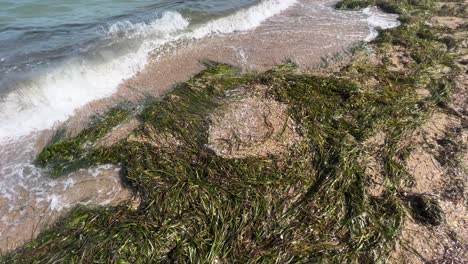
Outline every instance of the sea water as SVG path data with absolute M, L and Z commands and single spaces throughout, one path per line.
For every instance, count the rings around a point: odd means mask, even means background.
M 50 127 L 56 122 L 65 120 L 73 110 L 94 99 L 107 96 L 113 92 L 122 79 L 130 77 L 145 65 L 148 53 L 153 49 L 167 42 L 172 41 L 191 31 L 196 31 L 194 37 L 201 37 L 215 31 L 235 30 L 227 25 L 209 26 L 197 30 L 197 26 L 219 17 L 228 16 L 240 9 L 257 3 L 253 0 L 193 0 L 189 1 L 149 0 L 126 1 L 122 0 L 94 0 L 82 1 L 60 0 L 31 0 L 9 1 L 1 0 L 0 5 L 0 140 L 16 138 L 26 135 L 32 131 Z M 265 1 L 272 9 L 265 9 L 258 19 L 260 20 L 290 5 L 294 0 L 283 0 L 279 1 Z M 239 29 L 255 26 L 256 21 L 242 21 Z

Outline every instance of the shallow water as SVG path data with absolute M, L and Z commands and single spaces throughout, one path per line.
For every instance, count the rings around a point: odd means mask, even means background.
M 91 1 L 88 8 L 94 10 L 87 14 L 85 6 L 72 11 L 64 9 L 50 19 L 25 16 L 24 21 L 16 21 L 17 25 L 26 28 L 32 24 L 50 23 L 45 28 L 60 28 L 87 23 L 96 29 L 104 27 L 100 34 L 77 27 L 72 33 L 56 36 L 58 43 L 71 42 L 76 44 L 61 47 L 31 58 L 46 61 L 24 69 L 4 71 L 0 78 L 0 89 L 4 91 L 0 99 L 0 194 L 0 250 L 14 248 L 35 235 L 68 208 L 78 204 L 112 204 L 129 197 L 130 193 L 119 184 L 118 167 L 104 166 L 84 170 L 57 180 L 50 180 L 46 172 L 33 165 L 34 158 L 54 132 L 50 130 L 58 122 L 63 122 L 77 112 L 85 115 L 95 111 L 99 113 L 115 101 L 99 98 L 116 97 L 130 98 L 138 93 L 160 94 L 176 82 L 183 81 L 200 69 L 199 60 L 208 59 L 230 63 L 252 70 L 265 70 L 289 58 L 305 67 L 320 62 L 321 58 L 363 40 L 369 40 L 376 36 L 375 27 L 389 27 L 397 25 L 394 16 L 384 14 L 374 9 L 355 12 L 333 10 L 331 1 L 323 0 L 208 1 L 192 1 Z M 24 49 L 36 52 L 35 48 L 52 47 L 55 40 L 49 42 L 38 36 L 37 43 L 28 49 L 29 42 L 12 44 L 17 50 Z M 5 52 L 9 58 L 16 56 L 14 52 Z M 102 13 L 95 10 L 104 9 L 106 4 L 109 9 Z M 17 65 L 22 63 L 21 57 L 16 57 Z M 16 1 L 15 3 L 32 3 L 34 1 Z M 15 61 L 10 59 L 3 66 Z M 97 8 L 93 3 L 104 6 Z M 81 40 L 91 39 L 90 43 Z M 90 193 L 98 194 L 91 198 Z
M 115 6 L 103 14 L 95 11 L 87 14 L 86 10 L 107 9 L 91 4 L 82 4 L 69 9 L 74 11 L 51 12 L 50 18 L 38 15 L 31 17 L 21 17 L 5 26 L 0 31 L 2 47 L 0 51 L 0 112 L 0 141 L 26 135 L 33 131 L 49 128 L 56 122 L 66 120 L 76 109 L 93 100 L 111 95 L 122 80 L 132 76 L 146 65 L 149 52 L 165 44 L 183 38 L 187 39 L 200 38 L 210 35 L 255 28 L 264 20 L 280 12 L 296 2 L 296 0 L 266 0 L 252 6 L 253 1 L 217 1 L 198 0 L 194 1 L 158 1 L 148 6 L 149 1 L 116 1 Z M 110 5 L 109 1 L 103 1 L 103 5 Z M 239 15 L 231 17 L 237 10 Z M 9 11 L 2 11 L 4 15 Z M 239 11 L 240 6 L 245 8 Z
M 123 0 L 92 0 L 82 1 L 60 0 L 23 0 L 19 1 L 0 1 L 0 59 L 0 73 L 18 72 L 20 70 L 30 70 L 40 65 L 48 64 L 68 56 L 78 55 L 109 42 L 109 31 L 119 25 L 126 25 L 142 23 L 150 23 L 167 11 L 177 11 L 192 20 L 208 19 L 231 12 L 256 2 L 256 0 L 242 0 L 238 1 L 220 0 L 194 0 L 190 1 L 142 0 L 131 1 Z

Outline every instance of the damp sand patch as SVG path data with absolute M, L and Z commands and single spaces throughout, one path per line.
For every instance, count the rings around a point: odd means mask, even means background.
M 208 146 L 219 155 L 228 158 L 239 158 L 251 156 L 263 157 L 268 155 L 283 154 L 287 152 L 293 145 L 297 144 L 302 140 L 296 131 L 297 127 L 293 119 L 289 117 L 286 104 L 282 104 L 271 98 L 267 98 L 266 92 L 268 88 L 259 85 L 255 88 L 241 87 L 230 93 L 238 96 L 232 95 L 230 100 L 222 107 L 210 115 L 210 123 L 208 141 Z

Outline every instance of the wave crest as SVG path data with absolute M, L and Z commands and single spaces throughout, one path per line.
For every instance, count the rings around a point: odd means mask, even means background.
M 139 23 L 132 23 L 129 21 L 123 21 L 115 23 L 110 26 L 108 30 L 107 35 L 113 37 L 123 37 L 132 39 L 139 37 L 146 37 L 154 35 L 165 35 L 173 33 L 185 29 L 189 26 L 190 22 L 179 13 L 174 11 L 169 12 L 164 12 L 160 18 L 150 23 L 141 22 Z

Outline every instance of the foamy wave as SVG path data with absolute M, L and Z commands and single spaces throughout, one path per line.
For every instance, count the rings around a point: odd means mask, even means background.
M 370 29 L 370 33 L 364 40 L 368 42 L 376 38 L 379 34 L 377 29 L 388 29 L 398 27 L 401 23 L 397 20 L 399 15 L 386 13 L 382 11 L 376 7 L 368 7 L 363 10 L 363 13 L 369 16 L 367 19 L 367 22 Z
M 32 80 L 18 84 L 17 89 L 9 94 L 0 104 L 0 142 L 17 139 L 32 132 L 52 127 L 55 123 L 64 121 L 70 117 L 76 109 L 91 101 L 112 95 L 122 81 L 131 77 L 139 71 L 147 64 L 149 53 L 166 43 L 186 39 L 198 39 L 209 35 L 254 29 L 267 19 L 281 12 L 297 2 L 297 0 L 265 0 L 254 6 L 239 11 L 232 15 L 211 21 L 205 24 L 188 29 L 190 22 L 177 12 L 167 12 L 160 18 L 149 24 L 143 23 L 133 24 L 129 22 L 123 22 L 112 25 L 107 34 L 112 37 L 123 37 L 131 39 L 144 36 L 144 41 L 138 49 L 123 55 L 116 54 L 108 50 L 101 52 L 99 61 L 92 61 L 80 59 L 71 60 L 58 67 L 36 77 Z
M 161 34 L 164 35 L 182 30 L 188 27 L 189 21 L 183 17 L 180 13 L 176 12 L 165 12 L 161 18 L 157 20 L 150 23 L 140 22 L 142 23 L 132 23 L 129 21 L 124 21 L 115 23 L 109 27 L 107 34 L 112 37 L 122 37 L 129 38 L 144 37 Z
M 24 136 L 34 131 L 50 128 L 57 122 L 64 121 L 78 108 L 93 100 L 109 96 L 114 93 L 116 88 L 123 80 L 131 77 L 143 67 L 147 62 L 148 53 L 154 48 L 176 38 L 189 24 L 178 12 L 166 12 L 162 17 L 147 25 L 140 25 L 125 29 L 126 35 L 133 37 L 137 35 L 155 35 L 156 39 L 149 44 L 145 44 L 135 51 L 122 55 L 108 50 L 100 52 L 100 62 L 74 58 L 69 60 L 58 67 L 50 69 L 31 80 L 18 83 L 16 89 L 5 97 L 0 104 L 0 141 Z M 124 32 L 115 25 L 111 33 Z
M 195 29 L 191 35 L 196 38 L 201 38 L 211 34 L 229 33 L 237 31 L 244 31 L 253 29 L 259 26 L 262 22 L 271 17 L 280 13 L 299 1 L 296 0 L 268 0 L 262 2 L 259 4 L 248 9 L 239 11 L 233 15 L 215 20 Z

